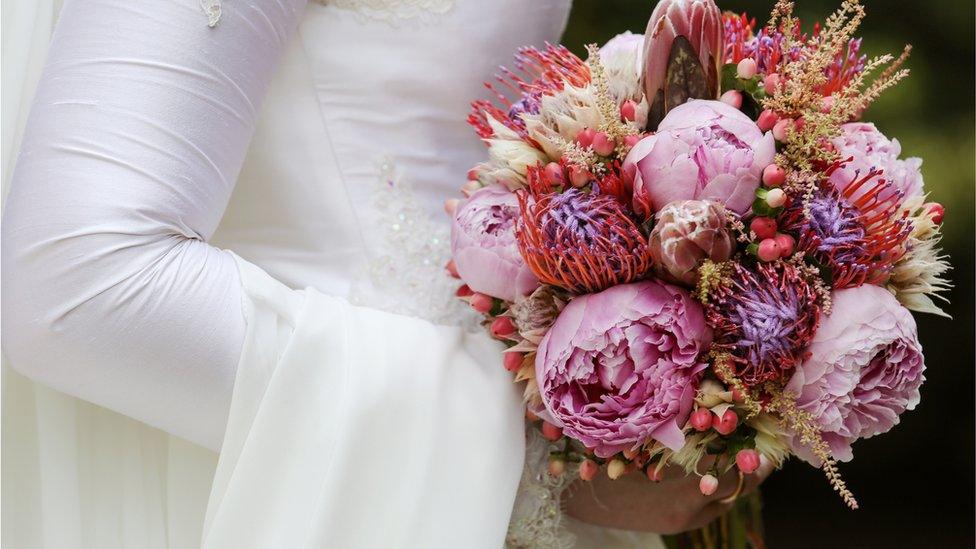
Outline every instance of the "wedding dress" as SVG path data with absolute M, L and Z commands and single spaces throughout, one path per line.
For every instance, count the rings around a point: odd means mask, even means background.
M 485 152 L 464 122 L 468 101 L 482 95 L 481 83 L 521 45 L 556 41 L 565 23 L 569 1 L 342 0 L 306 6 L 302 0 L 209 2 L 212 28 L 194 0 L 66 1 L 26 131 L 4 217 L 4 348 L 14 367 L 64 394 L 4 370 L 3 541 L 11 547 L 193 547 L 336 547 L 498 547 L 504 543 L 520 477 L 523 485 L 509 541 L 539 545 L 569 543 L 559 532 L 558 496 L 533 457 L 523 476 L 523 423 L 518 391 L 500 365 L 497 344 L 471 327 L 471 316 L 452 295 L 454 282 L 445 276 L 447 221 L 440 207 Z M 41 28 L 58 10 L 19 3 Z

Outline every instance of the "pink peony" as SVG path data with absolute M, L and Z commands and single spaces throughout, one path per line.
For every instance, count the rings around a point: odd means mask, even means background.
M 772 162 L 775 154 L 775 142 L 771 133 L 763 133 L 753 121 L 737 109 L 718 101 L 694 100 L 675 108 L 661 122 L 658 133 L 645 137 L 634 146 L 624 161 L 623 170 L 633 181 L 634 205 L 638 213 L 646 216 L 677 200 L 717 200 L 730 210 L 743 215 L 749 210 L 760 182 L 763 169 Z
M 653 280 L 615 286 L 601 292 L 578 297 L 567 305 L 540 344 L 536 361 L 536 374 L 547 416 L 569 436 L 578 440 L 601 457 L 609 457 L 622 450 L 634 448 L 652 438 L 675 450 L 685 444 L 681 428 L 691 412 L 698 374 L 707 366 L 698 358 L 711 339 L 701 306 L 685 290 Z
M 519 215 L 518 201 L 514 194 L 499 186 L 490 186 L 478 190 L 457 208 L 452 229 L 451 245 L 453 258 L 459 275 L 472 290 L 508 301 L 514 301 L 516 297 L 526 295 L 539 286 L 539 282 L 526 265 L 519 253 L 514 230 L 515 222 Z
M 901 306 L 892 294 L 883 288 L 871 284 L 834 292 L 832 314 L 824 319 L 809 348 L 810 356 L 795 372 L 786 389 L 798 395 L 797 405 L 815 417 L 834 458 L 845 461 L 852 459 L 851 443 L 858 439 L 885 433 L 898 423 L 900 414 L 915 407 L 920 399 L 919 388 L 923 381 L 924 361 L 913 318 L 907 309 Z M 793 443 L 795 454 L 816 465 L 818 460 L 798 440 Z
M 853 161 L 833 173 L 829 180 L 838 190 L 843 191 L 857 176 L 858 171 L 863 177 L 874 167 L 883 170 L 881 177 L 889 180 L 894 188 L 902 192 L 905 199 L 923 195 L 924 183 L 920 168 L 923 161 L 919 158 L 909 158 L 902 160 L 898 158 L 901 153 L 901 146 L 897 139 L 888 140 L 872 123 L 847 123 L 842 126 L 842 134 L 833 140 L 841 158 L 853 157 Z M 860 196 L 864 191 L 855 192 L 855 197 Z

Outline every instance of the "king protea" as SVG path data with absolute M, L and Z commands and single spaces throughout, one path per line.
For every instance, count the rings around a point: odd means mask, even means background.
M 650 106 L 648 121 L 649 129 L 655 129 L 668 111 L 690 99 L 718 99 L 720 88 L 720 69 L 723 58 L 724 42 L 722 14 L 713 0 L 662 0 L 653 11 L 645 33 L 642 80 L 645 95 Z

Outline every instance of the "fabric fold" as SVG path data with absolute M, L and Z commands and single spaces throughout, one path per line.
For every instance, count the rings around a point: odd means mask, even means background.
M 518 391 L 498 362 L 499 344 L 482 335 L 413 318 L 355 306 L 311 289 L 294 293 L 256 267 L 238 258 L 247 296 L 248 333 L 205 524 L 204 547 L 501 547 L 522 469 L 524 448 L 522 408 Z

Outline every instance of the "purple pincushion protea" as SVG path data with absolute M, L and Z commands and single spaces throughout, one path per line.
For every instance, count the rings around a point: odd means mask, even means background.
M 631 282 L 642 277 L 651 266 L 646 240 L 619 200 L 611 196 L 585 192 L 578 189 L 570 189 L 564 192 L 534 193 L 523 191 L 518 192 L 521 216 L 515 228 L 519 250 L 527 265 L 540 281 L 577 293 L 591 293 L 619 284 Z
M 634 449 L 652 438 L 677 451 L 684 445 L 683 427 L 692 409 L 698 374 L 707 367 L 699 355 L 707 348 L 710 336 L 701 305 L 682 289 L 651 280 L 632 284 L 618 285 L 598 293 L 577 297 L 567 305 L 540 344 L 535 366 L 542 400 L 549 418 L 569 436 L 581 442 L 601 457 L 609 457 L 623 450 Z
M 786 208 L 779 218 L 780 228 L 798 234 L 797 249 L 813 255 L 817 260 L 831 269 L 833 287 L 839 289 L 868 283 L 877 284 L 886 281 L 893 265 L 906 253 L 905 242 L 911 231 L 911 223 L 902 216 L 899 207 L 904 194 L 894 189 L 890 181 L 880 177 L 881 171 L 871 170 L 865 174 L 855 173 L 855 179 L 841 190 L 827 182 L 804 203 L 798 201 Z M 835 173 L 836 166 L 827 173 Z
M 713 350 L 729 352 L 734 372 L 747 386 L 755 386 L 767 381 L 784 378 L 804 357 L 804 350 L 813 337 L 819 323 L 821 308 L 815 286 L 792 264 L 782 261 L 757 265 L 753 270 L 738 263 L 731 264 L 732 275 L 718 288 L 710 292 L 706 312 L 709 324 L 714 330 Z

